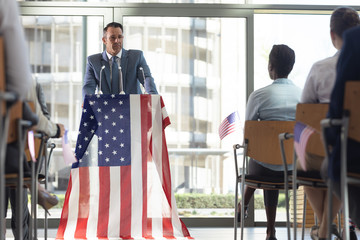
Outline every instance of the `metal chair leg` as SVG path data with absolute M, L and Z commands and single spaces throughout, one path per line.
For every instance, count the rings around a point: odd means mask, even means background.
M 45 179 L 45 189 L 49 188 L 48 187 L 48 170 L 50 161 L 53 151 L 56 146 L 54 143 L 50 143 L 49 145 L 47 142 L 47 147 L 50 147 L 50 151 L 48 155 L 47 152 L 47 148 L 45 151 L 45 161 L 44 165 Z M 48 234 L 48 218 L 47 213 L 44 209 L 45 214 L 44 221 L 44 239 L 47 240 Z
M 332 181 L 329 177 L 328 182 L 328 190 L 327 194 L 328 200 L 328 214 L 327 218 L 328 222 L 328 231 L 327 238 L 330 239 L 331 239 L 332 234 L 330 230 L 331 230 L 332 224 L 332 210 L 333 198 L 332 200 L 333 183 Z
M 302 229 L 302 240 L 304 240 L 305 232 L 306 215 L 307 200 L 306 195 L 304 192 L 304 197 L 303 210 L 303 214 Z
M 5 116 L 4 117 L 0 116 L 1 139 L 0 144 L 0 240 L 4 240 L 5 238 L 5 230 L 3 226 L 6 226 L 6 220 L 4 216 L 6 215 L 5 204 L 5 172 L 5 165 L 6 149 L 8 132 L 9 120 L 9 112 L 6 112 Z M 0 105 L 0 112 L 2 112 L 1 103 Z

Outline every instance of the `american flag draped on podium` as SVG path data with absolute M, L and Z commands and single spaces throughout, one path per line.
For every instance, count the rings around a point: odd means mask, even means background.
M 170 122 L 160 95 L 91 95 L 85 97 L 83 111 L 75 153 L 78 162 L 73 164 L 60 222 L 56 239 L 192 239 L 186 227 L 178 217 L 175 199 L 172 189 L 169 162 L 164 129 Z

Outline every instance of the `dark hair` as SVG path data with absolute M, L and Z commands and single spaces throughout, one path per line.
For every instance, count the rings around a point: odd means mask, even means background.
M 110 24 L 109 22 L 103 30 L 103 35 L 107 34 L 106 33 L 108 28 L 111 27 L 116 28 L 120 28 L 122 31 L 123 33 L 123 28 L 122 24 L 115 22 L 111 22 Z
M 354 9 L 350 7 L 340 7 L 335 9 L 331 16 L 330 25 L 330 27 L 331 31 L 338 35 L 338 36 L 342 38 L 342 35 L 344 31 L 360 24 L 360 19 L 358 14 L 355 9 Z
M 269 63 L 279 78 L 283 78 L 287 77 L 293 68 L 293 66 L 295 62 L 295 52 L 290 48 L 286 45 L 274 45 L 270 53 L 269 58 Z

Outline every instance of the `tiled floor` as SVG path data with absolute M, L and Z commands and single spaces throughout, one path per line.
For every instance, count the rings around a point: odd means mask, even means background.
M 192 237 L 193 237 L 197 240 L 233 240 L 234 238 L 233 232 L 233 228 L 189 228 L 190 233 Z M 256 227 L 254 228 L 245 228 L 244 235 L 244 240 L 265 240 L 266 234 L 265 235 L 266 229 L 263 227 Z M 280 226 L 277 230 L 277 239 L 282 240 L 287 239 L 287 233 L 286 228 Z M 57 229 L 50 229 L 48 232 L 48 239 L 51 240 L 55 239 Z M 306 229 L 305 240 L 311 240 L 309 233 L 310 229 Z M 39 234 L 38 239 L 44 239 L 44 231 L 38 230 Z M 13 239 L 11 232 L 11 230 L 8 230 L 6 239 Z M 300 239 L 301 233 L 298 229 L 298 239 Z M 360 232 L 357 232 L 358 237 L 360 240 Z M 239 233 L 237 239 L 241 239 Z

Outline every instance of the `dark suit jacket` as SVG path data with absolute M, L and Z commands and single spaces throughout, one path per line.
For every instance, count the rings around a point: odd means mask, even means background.
M 156 94 L 158 93 L 152 76 L 149 68 L 143 55 L 143 52 L 139 50 L 127 50 L 123 49 L 121 59 L 121 67 L 122 71 L 124 92 L 127 94 L 142 94 L 139 82 L 144 85 L 146 92 L 152 94 Z M 111 90 L 110 75 L 110 70 L 109 61 L 105 50 L 104 52 L 89 56 L 88 59 L 84 81 L 83 88 L 83 97 L 87 94 L 94 94 L 96 89 L 99 84 L 100 78 L 100 71 L 103 65 L 105 68 L 102 72 L 102 78 L 101 89 L 104 94 L 118 94 L 118 92 L 114 92 Z M 144 72 L 145 78 L 145 85 L 143 74 L 139 67 L 142 67 Z
M 343 113 L 345 83 L 348 81 L 360 81 L 360 27 L 356 27 L 345 32 L 343 37 L 344 43 L 337 64 L 337 75 L 335 84 L 331 96 L 329 108 L 328 117 L 333 118 L 341 118 Z M 333 150 L 329 158 L 329 176 L 335 180 L 339 180 L 340 172 L 340 128 L 330 128 L 326 133 L 328 142 L 333 146 Z M 348 166 L 353 171 L 360 172 L 360 143 L 352 140 L 348 138 Z

